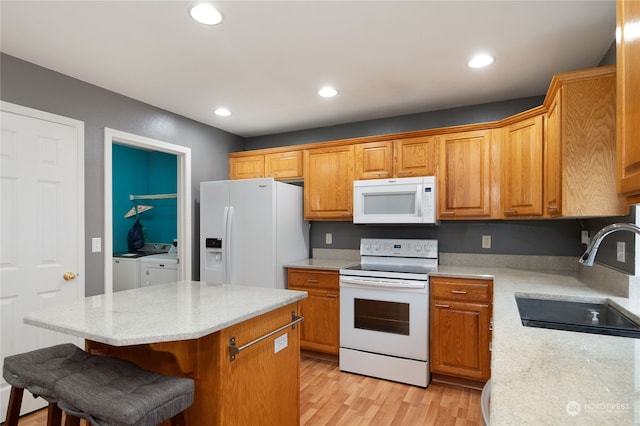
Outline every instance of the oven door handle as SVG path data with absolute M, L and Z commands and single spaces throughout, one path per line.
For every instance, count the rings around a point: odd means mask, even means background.
M 425 288 L 426 284 L 426 281 L 396 280 L 390 280 L 366 278 L 352 278 L 344 276 L 340 278 L 340 286 L 344 285 L 350 287 L 364 287 L 387 288 L 410 288 L 414 289 L 419 288 Z

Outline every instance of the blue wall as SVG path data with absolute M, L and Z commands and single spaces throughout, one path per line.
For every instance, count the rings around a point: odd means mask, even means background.
M 114 253 L 127 252 L 127 233 L 135 221 L 135 216 L 128 218 L 124 218 L 125 213 L 135 204 L 128 198 L 130 194 L 140 195 L 173 193 L 177 193 L 177 156 L 169 154 L 143 150 L 121 145 L 114 144 L 112 149 L 113 237 L 113 245 Z M 177 199 L 161 199 L 159 200 L 139 200 L 136 204 L 153 205 L 153 209 L 140 214 L 140 219 L 146 232 L 146 242 L 161 243 L 171 243 L 177 235 Z

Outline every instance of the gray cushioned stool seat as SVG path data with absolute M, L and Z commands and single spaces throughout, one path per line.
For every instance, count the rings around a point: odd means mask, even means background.
M 128 361 L 106 356 L 93 356 L 90 362 L 91 368 L 86 371 L 64 377 L 56 383 L 55 392 L 59 399 L 59 405 L 62 410 L 90 421 L 95 425 L 140 426 L 154 426 L 167 420 L 182 412 L 193 403 L 194 391 L 194 383 L 192 379 L 167 376 L 145 370 Z
M 26 389 L 36 396 L 40 396 L 53 403 L 56 399 L 54 388 L 55 383 L 62 378 L 90 367 L 87 362 L 92 356 L 73 344 L 62 344 L 21 354 L 5 357 L 3 368 L 3 377 L 10 384 L 16 387 Z

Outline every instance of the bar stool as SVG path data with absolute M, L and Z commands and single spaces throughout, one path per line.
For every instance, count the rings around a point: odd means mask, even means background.
M 145 370 L 128 361 L 108 356 L 92 356 L 89 369 L 64 377 L 56 382 L 55 389 L 59 407 L 67 414 L 85 419 L 97 426 L 155 426 L 171 418 L 171 424 L 176 426 L 184 424 L 183 411 L 192 405 L 194 397 L 194 383 L 192 379 L 168 376 Z
M 10 384 L 11 388 L 6 420 L 6 426 L 17 426 L 24 389 L 26 389 L 36 397 L 41 397 L 49 403 L 47 426 L 61 425 L 61 414 L 54 388 L 56 381 L 64 377 L 78 372 L 88 368 L 87 362 L 92 356 L 72 344 L 61 344 L 24 353 L 9 356 L 5 358 L 3 368 L 3 378 Z M 72 424 L 76 421 L 68 417 L 68 421 Z

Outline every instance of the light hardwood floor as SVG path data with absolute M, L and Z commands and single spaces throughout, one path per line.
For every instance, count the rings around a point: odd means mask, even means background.
M 340 372 L 337 363 L 306 357 L 301 357 L 301 413 L 300 424 L 305 426 L 320 425 L 395 425 L 415 426 L 420 425 L 482 425 L 480 402 L 480 391 L 433 383 L 425 389 L 348 373 Z M 41 410 L 20 419 L 19 426 L 46 426 L 46 410 Z

